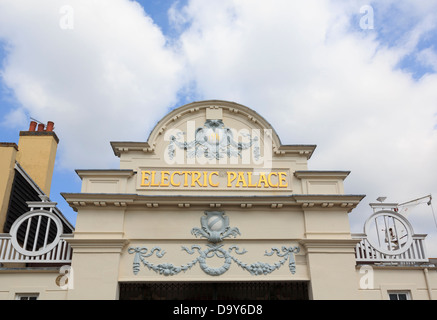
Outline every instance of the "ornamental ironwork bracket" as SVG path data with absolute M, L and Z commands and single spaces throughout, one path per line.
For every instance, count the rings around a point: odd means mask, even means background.
M 203 271 L 210 276 L 219 276 L 228 271 L 233 261 L 244 270 L 255 276 L 269 274 L 277 270 L 288 261 L 288 266 L 291 273 L 295 275 L 296 269 L 296 265 L 294 255 L 300 252 L 299 246 L 292 247 L 282 246 L 281 249 L 274 247 L 269 251 L 265 250 L 265 256 L 271 256 L 275 254 L 281 259 L 273 264 L 262 262 L 258 262 L 250 264 L 245 263 L 238 259 L 233 253 L 237 255 L 243 255 L 248 252 L 244 249 L 240 250 L 239 246 L 233 245 L 226 249 L 223 244 L 219 244 L 225 237 L 241 235 L 238 228 L 229 228 L 229 218 L 224 215 L 224 212 L 214 212 L 206 211 L 205 214 L 201 219 L 202 228 L 192 228 L 192 235 L 208 238 L 209 243 L 205 249 L 198 245 L 194 245 L 189 248 L 182 246 L 182 250 L 192 256 L 197 251 L 198 256 L 193 260 L 181 266 L 176 266 L 171 263 L 166 263 L 154 264 L 146 259 L 156 254 L 156 257 L 161 258 L 165 255 L 165 251 L 158 247 L 154 247 L 150 250 L 145 247 L 131 247 L 127 250 L 129 254 L 135 254 L 133 264 L 133 272 L 136 276 L 140 270 L 141 263 L 150 270 L 165 276 L 173 276 L 190 269 L 198 263 Z M 208 266 L 207 259 L 214 257 L 224 259 L 223 265 L 215 268 Z

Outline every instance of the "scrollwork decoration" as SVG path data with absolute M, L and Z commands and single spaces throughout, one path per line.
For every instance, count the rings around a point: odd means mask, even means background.
M 129 254 L 135 254 L 133 264 L 133 272 L 136 276 L 140 269 L 140 262 L 150 270 L 165 276 L 173 276 L 190 269 L 198 263 L 201 269 L 207 274 L 211 276 L 219 276 L 228 271 L 233 261 L 244 270 L 255 276 L 263 275 L 267 275 L 277 270 L 288 261 L 289 270 L 294 275 L 296 271 L 295 254 L 299 253 L 300 249 L 298 246 L 293 247 L 271 248 L 271 251 L 265 251 L 265 256 L 271 256 L 275 255 L 282 259 L 273 264 L 258 262 L 250 264 L 244 263 L 231 253 L 241 256 L 248 252 L 244 249 L 241 249 L 235 245 L 230 246 L 229 249 L 225 249 L 223 244 L 217 244 L 227 237 L 240 235 L 238 228 L 229 228 L 229 219 L 221 212 L 210 212 L 206 211 L 205 216 L 201 218 L 201 222 L 202 228 L 192 228 L 192 234 L 207 238 L 210 243 L 205 249 L 198 245 L 194 245 L 189 248 L 182 245 L 182 250 L 191 255 L 198 253 L 198 257 L 191 261 L 181 266 L 176 266 L 170 263 L 154 264 L 146 259 L 154 255 L 161 259 L 165 255 L 165 251 L 158 247 L 153 247 L 150 251 L 145 247 L 131 247 L 127 250 Z M 214 257 L 225 260 L 221 267 L 211 267 L 207 264 L 207 260 Z
M 148 248 L 129 248 L 129 254 L 135 253 L 133 268 L 134 275 L 139 272 L 140 261 L 150 270 L 165 276 L 173 276 L 191 269 L 195 264 L 199 263 L 201 269 L 207 274 L 211 276 L 219 276 L 228 271 L 233 261 L 244 270 L 255 276 L 263 275 L 267 275 L 277 270 L 289 259 L 289 268 L 291 273 L 295 274 L 296 270 L 295 263 L 294 254 L 299 252 L 299 247 L 282 247 L 282 254 L 278 248 L 272 248 L 271 252 L 266 251 L 265 256 L 271 256 L 276 252 L 277 256 L 282 258 L 281 260 L 271 265 L 271 264 L 260 262 L 249 264 L 243 262 L 231 254 L 235 248 L 235 254 L 242 255 L 247 252 L 244 248 L 241 252 L 237 246 L 233 246 L 226 250 L 220 245 L 209 244 L 206 249 L 202 250 L 201 246 L 193 245 L 190 249 L 183 246 L 181 249 L 191 255 L 197 250 L 199 256 L 187 264 L 179 266 L 175 266 L 170 263 L 165 263 L 156 265 L 146 260 L 152 254 L 145 254 Z M 223 266 L 212 268 L 207 263 L 207 259 L 215 256 L 224 260 Z M 158 248 L 157 258 L 161 258 L 163 256 L 158 254 L 162 250 Z
M 170 159 L 174 159 L 176 148 L 187 151 L 187 157 L 191 158 L 195 157 L 198 158 L 203 156 L 207 159 L 214 159 L 218 160 L 225 157 L 241 157 L 241 152 L 253 146 L 253 153 L 255 161 L 260 159 L 260 150 L 257 136 L 253 137 L 249 134 L 241 133 L 242 136 L 247 138 L 250 141 L 245 143 L 235 141 L 231 129 L 226 127 L 221 119 L 214 119 L 216 120 L 207 119 L 203 127 L 197 128 L 195 132 L 195 140 L 189 142 L 183 141 L 183 136 L 185 133 L 180 132 L 170 137 L 170 142 L 168 148 L 168 154 Z

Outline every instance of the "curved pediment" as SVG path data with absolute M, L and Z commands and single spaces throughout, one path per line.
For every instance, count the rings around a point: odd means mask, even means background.
M 237 133 L 242 130 L 269 130 L 272 134 L 271 139 L 274 148 L 278 149 L 281 145 L 280 140 L 273 127 L 261 116 L 253 110 L 247 107 L 237 103 L 219 100 L 209 100 L 191 103 L 180 107 L 170 112 L 160 121 L 157 124 L 151 132 L 148 139 L 148 143 L 151 147 L 155 147 L 160 141 L 160 136 L 164 135 L 169 130 L 173 128 L 180 128 L 181 122 L 183 127 L 187 121 L 194 121 L 196 129 L 203 127 L 211 127 L 215 125 L 232 130 Z
M 148 154 L 151 160 L 159 160 L 168 165 L 204 164 L 215 165 L 249 165 L 253 167 L 265 167 L 277 156 L 288 155 L 302 157 L 307 160 L 311 157 L 316 145 L 282 145 L 276 131 L 265 119 L 252 109 L 237 103 L 219 100 L 209 100 L 190 103 L 175 109 L 158 122 L 149 135 L 147 142 L 111 142 L 114 154 L 120 157 L 122 153 L 140 152 Z

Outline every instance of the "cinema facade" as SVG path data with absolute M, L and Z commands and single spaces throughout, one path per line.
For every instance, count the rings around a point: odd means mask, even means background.
M 1 243 L 0 297 L 7 299 L 17 294 L 34 295 L 40 299 L 139 299 L 148 300 L 183 299 L 187 300 L 348 299 L 437 299 L 437 274 L 435 266 L 426 254 L 425 235 L 416 235 L 409 221 L 395 212 L 396 204 L 372 204 L 362 234 L 351 234 L 349 216 L 365 196 L 345 193 L 343 181 L 349 176 L 349 171 L 313 171 L 307 165 L 315 150 L 316 145 L 283 145 L 273 127 L 261 116 L 249 108 L 236 103 L 215 100 L 191 103 L 173 110 L 156 125 L 146 142 L 111 142 L 114 155 L 120 158 L 120 169 L 96 170 L 91 169 L 75 170 L 82 181 L 81 193 L 64 193 L 63 197 L 78 214 L 73 234 L 64 234 L 60 223 L 54 218 L 50 226 L 25 224 L 22 220 L 7 236 L 18 239 L 19 231 L 32 233 L 29 238 L 38 239 L 37 233 L 56 227 L 55 235 L 30 247 L 24 239 Z M 49 222 L 55 204 L 43 197 L 41 202 L 30 202 L 28 216 L 46 216 Z M 10 254 L 18 250 L 18 259 Z M 9 244 L 9 254 L 4 253 Z

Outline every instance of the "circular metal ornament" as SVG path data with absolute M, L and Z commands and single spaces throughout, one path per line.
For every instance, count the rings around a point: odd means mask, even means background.
M 31 257 L 42 255 L 50 251 L 59 243 L 63 228 L 62 223 L 59 218 L 49 211 L 43 210 L 34 210 L 26 213 L 19 217 L 12 225 L 10 231 L 12 246 L 20 253 L 27 256 L 33 256 Z M 28 234 L 30 227 L 29 225 L 36 216 L 37 224 L 34 237 L 39 237 L 40 233 L 44 242 L 48 241 L 47 229 L 52 227 L 53 222 L 57 230 L 55 237 L 51 242 L 39 247 L 36 245 L 31 244 L 32 250 L 25 249 L 28 247 L 28 243 L 19 243 L 18 238 L 18 233 L 22 225 L 25 223 L 25 234 Z M 42 226 L 42 220 L 44 216 L 46 219 L 45 227 Z M 26 235 L 25 235 L 25 239 L 29 240 Z M 24 231 L 21 228 L 21 233 Z
M 411 247 L 413 240 L 413 228 L 407 219 L 401 215 L 393 211 L 387 210 L 383 210 L 375 213 L 367 220 L 364 227 L 364 231 L 371 246 L 378 251 L 387 255 L 398 255 L 404 253 Z

